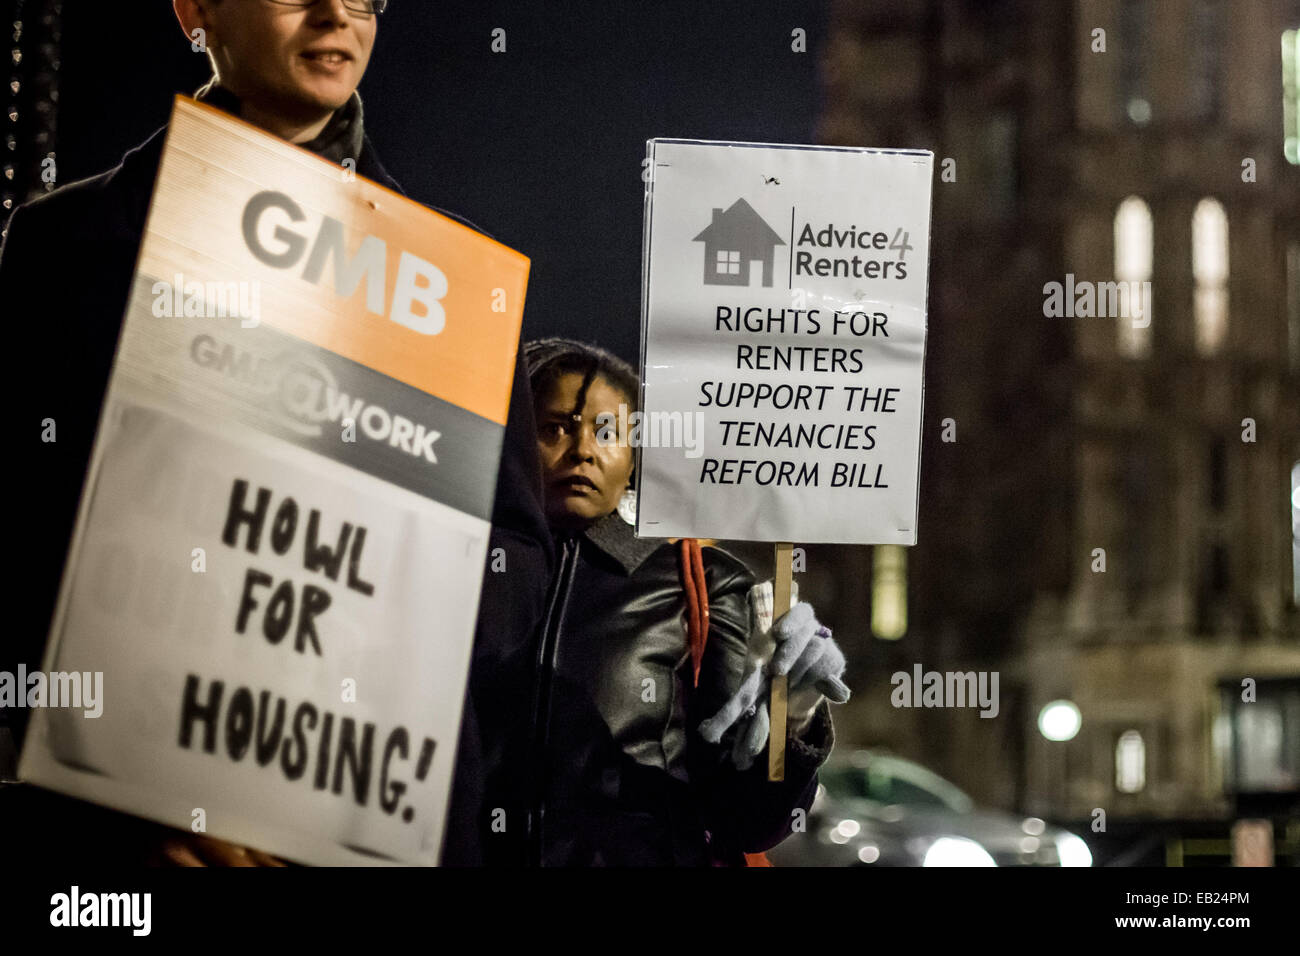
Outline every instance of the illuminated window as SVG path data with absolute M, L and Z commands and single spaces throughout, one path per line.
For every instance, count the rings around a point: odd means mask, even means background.
M 1300 607 L 1300 462 L 1296 462 L 1293 466 L 1291 473 L 1291 492 L 1290 496 L 1293 539 L 1293 603 Z
M 1220 349 L 1225 338 L 1227 326 L 1228 232 L 1227 216 L 1221 203 L 1211 197 L 1199 201 L 1193 216 L 1192 243 L 1193 272 L 1195 283 L 1196 348 L 1203 354 L 1212 354 Z
M 1288 162 L 1300 165 L 1300 30 L 1287 30 L 1282 35 L 1283 122 L 1284 154 Z
M 1246 702 L 1241 699 L 1242 689 L 1239 678 L 1223 680 L 1219 685 L 1220 713 L 1227 725 L 1219 737 L 1222 749 L 1219 754 L 1224 772 L 1227 793 L 1281 796 L 1293 792 L 1300 777 L 1300 679 L 1293 677 L 1256 679 L 1256 699 Z
M 1138 793 L 1145 787 L 1145 744 L 1141 734 L 1135 730 L 1127 730 L 1119 736 L 1115 750 L 1115 784 L 1118 791 L 1124 793 Z
M 905 634 L 907 629 L 907 605 L 906 550 L 900 545 L 876 545 L 873 550 L 873 573 L 871 626 L 874 636 L 886 640 L 897 640 Z
M 1138 284 L 1129 286 L 1127 315 L 1121 315 L 1118 319 L 1120 353 L 1129 357 L 1143 357 L 1149 353 L 1152 307 L 1149 283 L 1151 279 L 1153 258 L 1153 229 L 1151 212 L 1147 204 L 1139 197 L 1130 196 L 1119 205 L 1114 222 L 1115 277 L 1118 282 Z M 1134 302 L 1134 295 L 1140 296 L 1138 303 Z

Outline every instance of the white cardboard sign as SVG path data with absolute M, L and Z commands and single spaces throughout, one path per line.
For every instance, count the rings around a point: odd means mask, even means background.
M 641 415 L 628 439 L 639 448 L 637 534 L 765 541 L 915 544 L 916 536 L 933 154 L 929 152 L 656 139 L 649 141 L 644 248 Z
M 43 706 L 37 697 L 19 774 L 24 780 L 142 817 L 312 864 L 434 864 L 442 846 L 528 266 L 526 258 L 452 221 L 218 111 L 177 98 L 43 668 L 67 681 L 99 677 L 99 713 Z M 507 289 L 512 307 L 504 315 L 491 312 L 492 294 Z M 412 268 L 443 277 L 439 284 L 402 282 Z

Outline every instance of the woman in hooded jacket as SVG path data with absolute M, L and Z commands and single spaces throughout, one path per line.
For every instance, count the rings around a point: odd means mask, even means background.
M 631 366 L 600 348 L 562 338 L 528 343 L 525 355 L 533 392 L 547 521 L 555 541 L 557 564 L 537 645 L 535 678 L 526 713 L 517 710 L 519 734 L 527 743 L 526 773 L 515 778 L 517 799 L 523 811 L 526 861 L 534 865 L 739 865 L 798 830 L 815 794 L 818 769 L 832 750 L 833 732 L 827 699 L 845 702 L 844 657 L 806 604 L 798 604 L 766 631 L 757 627 L 751 604 L 765 593 L 742 562 L 722 549 L 634 536 L 633 447 L 618 429 L 638 407 L 639 382 Z M 789 678 L 789 730 L 784 781 L 768 781 L 766 692 L 769 672 Z

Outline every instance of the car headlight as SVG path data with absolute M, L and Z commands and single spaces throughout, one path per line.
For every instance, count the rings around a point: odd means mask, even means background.
M 960 837 L 945 836 L 938 839 L 931 845 L 925 854 L 922 866 L 927 867 L 991 867 L 997 865 L 989 853 L 979 844 L 972 840 Z
M 1092 867 L 1092 855 L 1085 841 L 1073 833 L 1066 832 L 1054 837 L 1061 866 L 1066 867 Z

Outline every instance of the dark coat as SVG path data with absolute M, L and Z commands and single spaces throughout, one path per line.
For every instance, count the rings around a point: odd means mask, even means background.
M 684 619 L 686 608 L 676 548 L 662 539 L 639 539 L 615 512 L 578 535 L 557 538 L 557 573 L 548 602 L 532 697 L 523 699 L 503 689 L 483 711 L 518 714 L 510 739 L 529 743 L 528 760 L 511 757 L 511 778 L 489 780 L 488 804 L 500 807 L 497 829 L 488 838 L 493 857 L 536 865 L 706 865 L 713 861 L 738 863 L 742 853 L 766 851 L 791 832 L 796 807 L 807 811 L 815 794 L 817 769 L 830 753 L 834 735 L 825 701 L 801 737 L 789 741 L 785 782 L 768 782 L 766 748 L 748 772 L 737 771 L 729 756 L 731 733 L 718 745 L 707 744 L 695 729 L 734 693 L 742 680 L 749 629 L 748 593 L 755 580 L 745 565 L 722 549 L 703 549 L 709 600 L 709 635 L 696 688 Z
M 79 500 L 163 146 L 165 129 L 159 131 L 109 172 L 61 188 L 13 212 L 0 256 L 0 309 L 10 341 L 10 367 L 26 376 L 10 397 L 11 419 L 19 424 L 20 446 L 13 469 L 11 537 L 23 550 L 8 582 L 9 593 L 23 597 L 8 602 L 5 634 L 0 640 L 0 668 L 12 670 L 19 660 L 31 670 L 40 667 Z M 541 615 L 553 554 L 541 507 L 541 485 L 529 382 L 520 359 L 516 366 L 493 517 L 489 554 L 506 555 L 508 574 L 485 572 L 474 660 L 506 658 L 509 650 L 530 643 Z M 30 834 L 42 851 L 119 863 L 140 848 L 144 825 L 127 817 L 25 787 L 0 788 L 0 839 L 11 826 L 16 840 Z M 485 757 L 472 695 L 467 693 L 443 861 L 451 864 L 481 862 L 478 829 Z M 367 138 L 356 172 L 400 193 L 401 189 L 377 160 Z M 20 741 L 28 711 L 0 714 Z M 57 443 L 40 441 L 41 422 L 50 417 L 57 422 Z M 492 677 L 506 685 L 528 686 L 528 674 L 494 673 Z M 451 212 L 438 212 L 478 228 Z M 471 687 L 484 678 L 471 672 Z

